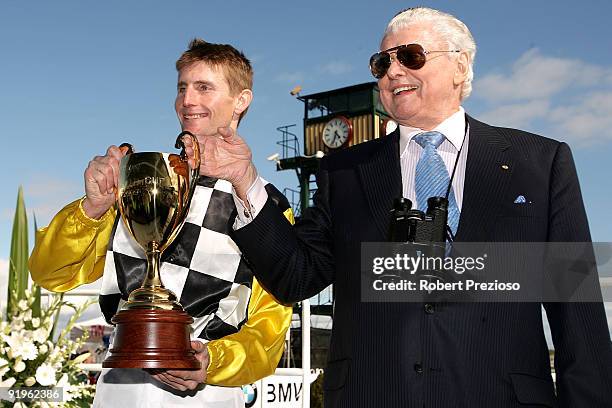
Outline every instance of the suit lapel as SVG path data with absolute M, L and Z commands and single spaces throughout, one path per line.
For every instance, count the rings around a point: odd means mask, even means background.
M 495 225 L 495 218 L 500 208 L 509 184 L 515 163 L 513 159 L 510 141 L 493 128 L 468 116 L 468 121 L 470 128 L 468 156 L 466 166 L 462 209 L 456 239 L 458 241 L 484 242 L 490 238 L 490 228 Z M 387 239 L 390 213 L 394 199 L 402 196 L 402 185 L 399 155 L 399 128 L 381 142 L 371 155 L 371 159 L 359 165 L 359 173 L 367 201 L 376 225 L 384 238 Z
M 491 229 L 495 224 L 495 219 L 504 198 L 504 194 L 508 187 L 515 164 L 513 159 L 510 141 L 490 126 L 475 120 L 468 116 L 468 122 L 470 127 L 468 157 L 467 157 L 462 207 L 456 240 L 461 241 L 484 242 L 489 240 Z
M 390 215 L 394 199 L 402 196 L 402 189 L 401 172 L 399 158 L 399 127 L 394 132 L 384 138 L 371 155 L 371 159 L 359 165 L 359 173 L 369 207 L 373 215 L 375 223 L 385 239 L 387 239 Z

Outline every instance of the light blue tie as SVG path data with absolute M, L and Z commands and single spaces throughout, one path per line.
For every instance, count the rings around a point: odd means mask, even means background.
M 443 160 L 436 150 L 444 140 L 445 136 L 441 132 L 432 131 L 422 133 L 414 137 L 415 142 L 419 144 L 423 149 L 421 156 L 416 166 L 415 185 L 417 205 L 419 210 L 427 212 L 427 198 L 438 196 L 445 197 L 450 180 L 449 174 Z M 452 187 L 449 194 L 448 220 L 448 224 L 454 234 L 456 234 L 460 214 Z

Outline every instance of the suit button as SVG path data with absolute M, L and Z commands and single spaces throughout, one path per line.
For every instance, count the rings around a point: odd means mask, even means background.
M 415 363 L 414 365 L 414 369 L 416 373 L 421 374 L 423 373 L 423 368 L 421 364 L 419 363 Z
M 424 305 L 424 309 L 425 313 L 429 314 L 433 314 L 435 311 L 434 305 L 427 303 Z

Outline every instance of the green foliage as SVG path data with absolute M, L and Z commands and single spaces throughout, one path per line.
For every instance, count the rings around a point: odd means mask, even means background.
M 9 267 L 9 276 L 7 301 L 7 316 L 14 314 L 17 309 L 17 305 L 19 301 L 25 298 L 25 290 L 27 289 L 29 276 L 28 267 L 29 246 L 28 239 L 28 227 L 27 216 L 24 203 L 22 186 L 20 186 L 18 193 L 16 208 L 14 218 L 12 234 Z
M 36 285 L 34 285 L 33 292 L 34 301 L 32 305 L 32 313 L 33 317 L 40 317 L 41 315 L 41 290 L 40 286 Z M 34 216 L 34 231 L 37 231 L 38 229 L 36 218 L 35 214 Z
M 86 339 L 86 335 L 75 341 L 69 340 L 69 332 L 86 308 L 96 301 L 92 299 L 80 306 L 64 301 L 63 294 L 54 296 L 47 308 L 41 309 L 41 288 L 35 284 L 28 290 L 29 281 L 28 258 L 29 254 L 28 231 L 28 224 L 22 189 L 20 186 L 18 194 L 12 234 L 9 270 L 6 319 L 0 320 L 0 388 L 39 386 L 48 387 L 59 387 L 64 389 L 64 401 L 59 405 L 63 407 L 90 407 L 93 401 L 94 386 L 87 383 L 87 374 L 78 366 L 89 356 L 87 354 L 74 357 Z M 73 312 L 66 326 L 56 338 L 55 329 L 62 307 L 72 308 Z M 35 408 L 49 405 L 40 402 L 16 403 L 0 400 L 0 408 L 17 406 Z
M 28 263 L 29 250 L 28 229 L 28 223 L 22 187 L 20 186 L 18 193 L 13 225 L 9 266 L 7 301 L 6 317 L 16 312 L 19 301 L 25 298 L 25 292 L 28 287 L 29 278 Z M 33 317 L 41 317 L 41 302 L 40 287 L 34 286 L 32 310 Z M 36 222 L 36 218 L 34 217 L 35 228 L 37 228 Z

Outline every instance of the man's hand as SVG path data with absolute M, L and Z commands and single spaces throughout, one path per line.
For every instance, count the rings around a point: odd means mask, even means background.
M 255 167 L 252 162 L 252 157 L 251 150 L 241 137 L 237 135 L 233 129 L 229 127 L 219 127 L 217 135 L 198 135 L 201 157 L 200 174 L 206 176 L 227 180 L 233 185 L 239 198 L 245 200 L 247 190 L 253 183 L 258 175 Z M 193 168 L 194 166 L 192 141 L 188 138 L 184 138 L 185 147 L 185 151 L 189 159 L 189 165 Z
M 184 177 L 187 178 L 189 177 L 189 172 L 188 163 L 184 162 L 179 155 L 175 154 L 169 154 L 168 158 L 169 164 L 175 173 Z M 195 162 L 193 165 L 195 166 Z
M 119 162 L 127 153 L 128 147 L 119 148 L 115 146 L 110 146 L 104 156 L 95 156 L 89 163 L 87 168 L 84 173 L 84 177 L 86 197 L 83 203 L 83 209 L 86 215 L 91 218 L 98 219 L 113 205 L 116 199 L 116 189 L 118 184 L 119 168 Z
M 198 370 L 147 370 L 155 379 L 173 388 L 181 391 L 192 390 L 196 389 L 201 383 L 205 382 L 207 374 L 207 369 L 209 362 L 209 356 L 206 345 L 199 341 L 191 341 L 191 346 L 196 352 L 195 357 L 201 362 L 202 368 Z

